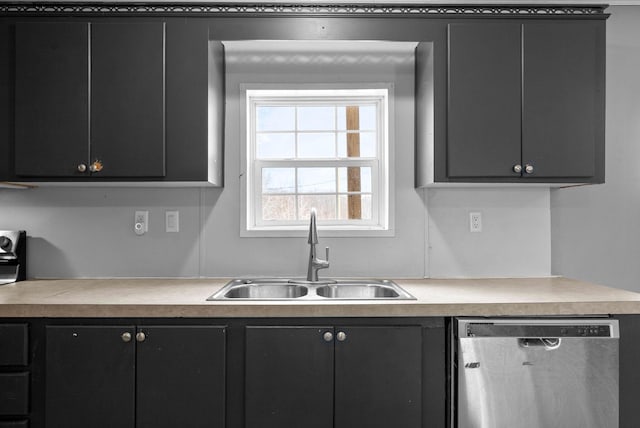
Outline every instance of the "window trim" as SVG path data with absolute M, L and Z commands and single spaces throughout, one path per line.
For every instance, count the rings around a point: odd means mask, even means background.
M 316 100 L 301 101 L 297 96 L 317 95 L 318 90 L 332 90 L 336 95 L 317 97 L 334 102 L 353 100 L 346 95 L 360 94 L 365 102 L 367 97 L 376 101 L 384 98 L 378 113 L 378 126 L 382 144 L 378 144 L 376 158 L 331 159 L 295 159 L 296 166 L 344 166 L 348 164 L 372 167 L 372 220 L 354 221 L 346 225 L 342 220 L 318 222 L 318 227 L 326 237 L 394 236 L 394 195 L 393 146 L 390 142 L 394 135 L 393 123 L 394 105 L 394 83 L 359 84 L 305 84 L 305 89 L 300 89 L 300 85 L 276 84 L 240 84 L 240 92 L 241 160 L 241 184 L 241 227 L 240 236 L 245 237 L 275 237 L 304 236 L 308 231 L 308 224 L 304 220 L 298 225 L 285 224 L 279 225 L 271 220 L 267 226 L 256 221 L 256 210 L 261 208 L 261 200 L 256 204 L 258 197 L 252 196 L 251 204 L 248 199 L 252 192 L 250 188 L 252 181 L 257 181 L 260 189 L 262 176 L 256 172 L 266 165 L 276 165 L 283 160 L 255 159 L 255 133 L 250 124 L 256 122 L 248 118 L 256 112 L 247 94 L 253 92 L 264 98 L 275 94 L 281 103 L 286 104 L 287 98 L 282 96 L 282 91 L 289 91 L 296 96 L 288 99 L 289 103 L 294 100 L 296 104 L 313 103 L 318 104 Z M 274 100 L 269 100 L 269 104 L 273 106 Z M 286 166 L 291 167 L 290 160 Z M 376 95 L 371 95 L 373 89 Z

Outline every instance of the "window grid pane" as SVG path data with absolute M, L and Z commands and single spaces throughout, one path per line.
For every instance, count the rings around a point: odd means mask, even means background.
M 253 193 L 257 198 L 256 225 L 265 223 L 284 224 L 291 222 L 299 224 L 308 221 L 310 208 L 315 206 L 320 221 L 337 222 L 343 224 L 366 221 L 378 222 L 379 198 L 379 166 L 383 165 L 380 150 L 379 100 L 373 102 L 311 102 L 303 100 L 286 103 L 254 103 L 253 117 L 256 122 L 252 124 L 252 164 L 257 167 L 252 175 L 258 179 Z M 356 120 L 347 118 L 347 111 L 356 111 Z M 357 201 L 357 210 L 353 210 L 352 201 Z M 283 114 L 281 121 L 277 114 Z M 351 146 L 347 149 L 347 140 Z
M 262 180 L 262 217 L 263 221 L 282 220 L 303 220 L 309 216 L 310 208 L 317 203 L 318 218 L 324 220 L 349 220 L 345 215 L 345 202 L 351 198 L 356 197 L 363 201 L 370 201 L 372 197 L 372 184 L 371 167 L 364 166 L 348 167 L 264 167 L 261 172 Z M 356 191 L 349 191 L 346 184 L 347 174 L 347 169 L 357 169 L 360 176 L 360 188 Z M 370 212 L 372 208 L 363 206 L 362 216 L 351 220 L 371 219 L 371 215 L 365 216 L 365 213 Z
M 346 114 L 346 107 L 337 105 L 294 105 L 286 107 L 275 105 L 256 105 L 256 109 L 262 113 L 256 113 L 258 125 L 255 130 L 256 146 L 255 159 L 345 158 L 354 156 L 347 156 L 346 142 L 348 134 L 353 135 L 359 135 L 361 148 L 359 157 L 366 158 L 375 158 L 377 154 L 377 118 L 375 114 L 366 114 L 367 120 L 366 126 L 358 129 L 346 129 L 346 121 L 339 120 L 337 116 Z M 330 126 L 320 125 L 313 127 L 307 125 L 319 120 L 323 117 L 303 120 L 305 126 L 299 128 L 300 120 L 300 111 L 309 112 L 315 109 L 330 109 L 333 113 Z M 350 104 L 362 110 L 375 112 L 376 106 L 354 102 Z M 292 157 L 288 141 L 289 135 L 294 135 L 294 152 Z M 326 135 L 325 147 L 318 147 L 318 137 Z M 329 140 L 333 141 L 334 148 L 329 147 Z M 265 141 L 275 141 L 270 146 Z M 260 117 L 263 117 L 262 122 L 268 122 L 260 124 Z M 280 122 L 278 114 L 283 117 Z M 286 134 L 281 137 L 277 134 Z M 305 146 L 303 151 L 300 146 Z M 324 116 L 329 117 L 325 112 Z

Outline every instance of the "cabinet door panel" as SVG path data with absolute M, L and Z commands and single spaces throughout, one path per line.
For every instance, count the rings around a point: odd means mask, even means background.
M 224 428 L 225 388 L 225 328 L 213 326 L 153 326 L 139 328 L 139 333 L 144 333 L 145 340 L 137 343 L 137 395 L 136 428 L 173 428 L 177 427 L 200 428 Z
M 513 166 L 521 162 L 521 28 L 519 24 L 500 23 L 496 24 L 479 23 L 449 24 L 449 78 L 447 142 L 447 176 L 452 177 L 512 177 L 521 175 L 513 172 Z
M 29 426 L 28 421 L 26 420 L 22 420 L 18 421 L 6 421 L 0 422 L 0 428 L 28 428 Z
M 87 162 L 89 137 L 88 98 L 89 54 L 88 23 L 16 23 L 15 106 L 15 168 L 17 176 L 66 176 L 81 175 L 77 171 L 78 164 Z
M 134 427 L 134 410 L 135 390 L 134 379 L 135 341 L 124 342 L 120 336 L 127 331 L 133 337 L 135 333 L 134 326 L 46 326 L 46 428 L 123 428 Z
M 587 22 L 550 22 L 530 23 L 524 24 L 524 81 L 523 138 L 523 162 L 534 165 L 534 173 L 524 175 L 531 177 L 593 177 L 597 172 L 596 158 L 604 160 L 604 22 L 591 21 Z M 596 156 L 598 149 L 603 153 Z
M 331 327 L 249 327 L 246 332 L 245 428 L 333 428 L 333 342 L 325 342 L 322 335 L 326 332 L 334 332 Z
M 14 31 L 12 25 L 6 22 L 0 23 L 0 100 L 4 100 L 0 105 L 0 181 L 8 180 L 10 176 L 9 172 L 12 162 L 11 149 L 14 138 L 14 133 L 12 124 L 13 118 L 13 104 L 10 100 L 13 92 L 14 82 L 13 74 L 14 72 Z
M 165 175 L 165 37 L 165 23 L 110 23 L 92 23 L 91 34 L 92 45 L 91 116 L 91 160 L 101 160 L 104 169 L 96 175 L 102 177 L 159 177 Z
M 421 327 L 415 327 L 354 327 L 336 328 L 338 338 L 341 332 L 346 334 L 345 341 L 336 341 L 335 350 L 335 428 L 421 428 L 422 404 L 422 387 L 421 376 L 422 346 Z
M 28 365 L 29 347 L 29 328 L 28 324 L 0 324 L 0 349 L 0 366 L 24 366 Z
M 207 180 L 209 156 L 208 148 L 209 142 L 209 72 L 208 62 L 209 34 L 208 22 L 195 22 L 194 21 L 167 22 L 166 70 L 167 136 L 167 179 L 192 180 Z M 216 92 L 215 97 L 224 103 L 224 95 Z M 221 62 L 225 53 L 220 52 Z
M 29 411 L 29 372 L 21 373 L 0 373 L 0 416 L 5 416 L 26 415 Z

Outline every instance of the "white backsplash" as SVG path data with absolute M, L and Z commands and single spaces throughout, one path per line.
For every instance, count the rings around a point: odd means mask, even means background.
M 2 229 L 26 229 L 29 235 L 28 275 L 40 278 L 98 277 L 218 277 L 252 275 L 304 275 L 309 248 L 304 238 L 243 238 L 239 237 L 238 196 L 231 185 L 223 189 L 41 188 L 30 190 L 0 190 L 0 225 Z M 321 274 L 337 276 L 414 277 L 467 277 L 544 276 L 550 274 L 549 193 L 548 189 L 443 189 L 417 190 L 405 186 L 403 199 L 414 199 L 412 204 L 398 204 L 396 216 L 396 236 L 388 238 L 320 238 L 320 246 L 331 246 L 331 267 Z M 136 209 L 149 210 L 149 233 L 138 237 L 133 231 L 133 216 Z M 164 228 L 165 210 L 180 210 L 180 233 L 166 233 Z M 480 211 L 483 215 L 483 232 L 469 233 L 468 211 Z

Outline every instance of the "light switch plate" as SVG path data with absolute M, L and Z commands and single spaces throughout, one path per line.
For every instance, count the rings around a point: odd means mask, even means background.
M 175 210 L 176 211 L 165 211 L 165 229 L 167 233 L 174 232 L 179 232 L 179 211 Z

